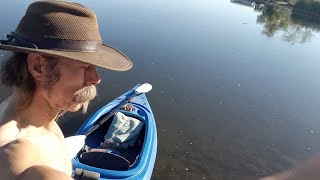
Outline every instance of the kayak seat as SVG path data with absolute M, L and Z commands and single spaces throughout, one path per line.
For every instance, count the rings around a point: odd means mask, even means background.
M 112 153 L 104 152 L 85 152 L 81 154 L 79 158 L 79 162 L 84 164 L 90 166 L 98 168 L 110 170 L 125 171 L 129 169 L 130 167 L 130 162 L 126 159 L 118 155 Z

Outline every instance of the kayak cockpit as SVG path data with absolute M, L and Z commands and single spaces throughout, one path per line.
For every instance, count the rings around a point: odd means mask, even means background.
M 139 134 L 138 135 L 136 140 L 133 146 L 129 146 L 126 148 L 102 148 L 101 145 L 104 141 L 104 137 L 109 129 L 112 123 L 114 116 L 113 116 L 103 124 L 97 129 L 89 135 L 87 136 L 86 141 L 85 148 L 78 153 L 76 159 L 81 163 L 90 167 L 108 170 L 122 171 L 126 171 L 133 167 L 139 158 L 143 145 L 145 137 L 145 126 L 143 125 Z M 126 113 L 126 116 L 133 116 L 133 114 L 129 115 L 124 111 L 120 111 L 123 113 Z M 97 121 L 98 122 L 105 117 L 101 116 Z M 134 118 L 142 121 L 142 119 L 136 116 Z

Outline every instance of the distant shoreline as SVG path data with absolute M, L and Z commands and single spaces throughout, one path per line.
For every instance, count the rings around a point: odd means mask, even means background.
M 294 6 L 294 3 L 290 2 L 286 2 L 277 0 L 256 0 L 253 2 L 260 4 L 270 5 L 273 6 L 281 8 L 284 8 L 292 10 Z

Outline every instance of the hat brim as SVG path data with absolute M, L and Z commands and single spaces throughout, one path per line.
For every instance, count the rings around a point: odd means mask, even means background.
M 108 45 L 103 44 L 101 48 L 98 51 L 94 52 L 80 52 L 66 51 L 62 51 L 43 49 L 36 49 L 17 46 L 8 45 L 0 44 L 0 49 L 4 50 L 20 52 L 29 53 L 37 53 L 50 56 L 69 59 L 83 62 L 95 65 L 104 68 L 111 70 L 118 71 L 125 71 L 131 69 L 133 65 L 129 58 L 128 58 L 120 51 Z

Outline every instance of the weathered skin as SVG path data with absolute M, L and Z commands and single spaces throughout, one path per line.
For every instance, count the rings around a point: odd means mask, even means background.
M 19 90 L 15 89 L 12 95 L 0 104 L 0 179 L 57 179 L 61 180 L 66 179 L 71 179 L 71 161 L 67 154 L 64 137 L 59 127 L 56 122 L 57 117 L 61 111 L 76 111 L 82 106 L 78 104 L 73 104 L 74 97 L 86 87 L 90 85 L 94 85 L 100 83 L 100 78 L 97 73 L 95 66 L 85 63 L 74 61 L 60 59 L 58 63 L 60 71 L 60 76 L 59 80 L 54 86 L 50 93 L 45 89 L 46 59 L 40 55 L 35 53 L 30 53 L 27 60 L 29 72 L 33 75 L 37 87 L 31 104 L 24 109 L 19 111 L 16 110 L 16 105 L 19 100 Z

